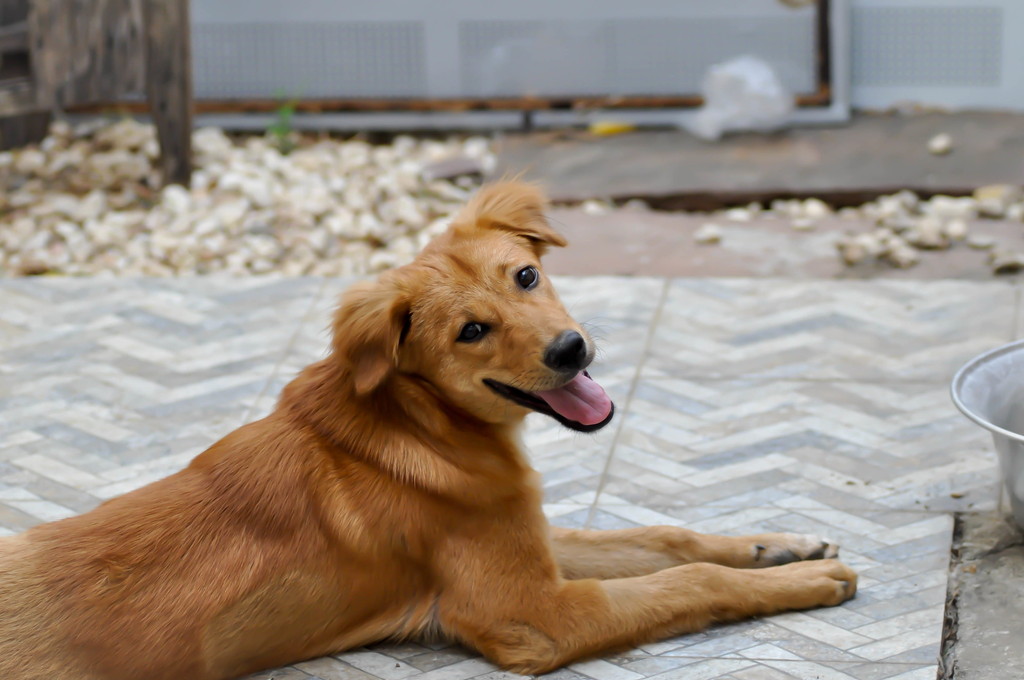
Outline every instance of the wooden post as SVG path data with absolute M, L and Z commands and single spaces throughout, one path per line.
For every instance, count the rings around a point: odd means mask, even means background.
M 0 150 L 7 150 L 22 147 L 26 145 L 38 143 L 44 139 L 48 131 L 51 120 L 51 114 L 46 111 L 16 115 L 10 118 L 0 119 Z
M 49 127 L 51 114 L 38 106 L 38 99 L 30 78 L 28 17 L 29 9 L 28 0 L 0 0 L 0 151 L 42 141 Z
M 160 162 L 164 183 L 189 184 L 192 167 L 191 135 L 193 126 L 192 109 L 192 68 L 190 44 L 189 0 L 143 0 L 146 42 L 146 89 L 149 105 L 157 130 L 161 151 Z

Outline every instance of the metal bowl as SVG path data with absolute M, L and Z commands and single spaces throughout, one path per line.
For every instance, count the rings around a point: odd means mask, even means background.
M 975 357 L 962 367 L 953 378 L 951 388 L 952 399 L 959 410 L 971 420 L 991 432 L 998 455 L 1001 472 L 1013 515 L 1017 525 L 1024 529 L 1024 339 L 995 349 Z

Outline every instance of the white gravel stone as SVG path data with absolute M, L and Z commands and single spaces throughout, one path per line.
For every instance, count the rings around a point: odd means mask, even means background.
M 996 244 L 996 239 L 990 236 L 984 235 L 971 235 L 966 240 L 966 244 L 971 248 L 979 250 L 984 250 L 993 248 Z
M 1017 222 L 1024 222 L 1024 203 L 1015 203 L 1007 207 L 1005 215 L 1005 219 Z
M 961 241 L 965 240 L 968 234 L 968 225 L 966 220 L 960 219 L 953 219 L 946 223 L 943 230 L 945 236 L 952 241 Z
M 694 239 L 698 244 L 707 245 L 717 244 L 722 240 L 722 229 L 717 225 L 712 223 L 708 223 L 701 226 L 694 234 Z
M 1006 250 L 994 250 L 989 257 L 990 266 L 994 274 L 1010 274 L 1017 273 L 1024 270 L 1024 253 Z
M 769 211 L 776 216 L 785 218 L 794 219 L 802 217 L 801 202 L 795 199 L 777 199 L 770 202 Z
M 924 216 L 915 225 L 908 230 L 906 240 L 916 247 L 924 249 L 947 249 L 950 245 L 950 241 L 945 232 L 945 225 L 941 220 L 933 216 Z
M 479 180 L 453 182 L 422 179 L 424 166 L 456 154 L 472 158 L 489 171 L 495 164 L 490 141 L 480 136 L 425 140 L 400 135 L 387 145 L 374 146 L 360 140 L 300 139 L 294 151 L 283 155 L 269 138 L 254 136 L 233 139 L 217 128 L 202 128 L 192 134 L 195 166 L 190 188 L 173 185 L 162 188 L 156 164 L 158 148 L 153 127 L 129 119 L 76 126 L 58 120 L 40 146 L 0 153 L 0 182 L 11 189 L 0 198 L 0 276 L 47 273 L 165 275 L 200 273 L 322 273 L 353 275 L 372 273 L 411 259 L 465 202 Z
M 738 207 L 725 210 L 722 214 L 728 220 L 736 222 L 749 222 L 753 216 L 752 211 L 747 207 Z
M 831 208 L 822 200 L 815 198 L 810 198 L 803 201 L 802 208 L 803 217 L 812 220 L 819 220 L 829 216 L 832 212 Z
M 984 216 L 994 218 L 1001 218 L 1005 216 L 1007 211 L 1011 205 L 1021 200 L 1022 196 L 1021 187 L 1005 184 L 997 184 L 980 187 L 973 192 L 973 197 L 977 204 L 979 213 Z
M 646 212 L 651 210 L 650 205 L 644 200 L 635 198 L 626 201 L 622 206 L 625 209 L 640 212 Z
M 905 244 L 888 248 L 884 254 L 884 259 L 897 268 L 909 268 L 914 266 L 919 263 L 920 259 L 919 251 Z
M 605 215 L 611 212 L 611 207 L 607 202 L 591 199 L 583 202 L 580 207 L 585 214 L 593 216 Z
M 975 219 L 978 215 L 978 203 L 973 197 L 954 197 L 942 195 L 936 195 L 921 205 L 921 212 L 926 215 L 930 215 L 942 219 Z
M 945 155 L 950 153 L 953 148 L 953 138 L 948 133 L 941 133 L 932 137 L 928 142 L 927 147 L 929 152 L 934 155 Z
M 870 233 L 861 233 L 847 236 L 840 240 L 837 246 L 841 259 L 847 264 L 851 266 L 867 260 L 876 258 L 885 252 L 885 246 L 878 234 Z

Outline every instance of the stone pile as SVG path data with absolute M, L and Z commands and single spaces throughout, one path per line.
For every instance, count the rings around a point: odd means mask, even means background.
M 855 266 L 867 262 L 882 262 L 897 268 L 907 268 L 918 264 L 924 252 L 948 250 L 960 242 L 966 247 L 989 251 L 989 264 L 996 275 L 1024 270 L 1024 254 L 1002 247 L 991 237 L 971 234 L 971 227 L 980 220 L 990 219 L 1024 223 L 1024 192 L 1020 187 L 1008 185 L 991 185 L 978 188 L 971 196 L 958 197 L 939 195 L 924 200 L 907 190 L 881 197 L 858 207 L 847 207 L 835 210 L 818 198 L 777 200 L 766 207 L 756 203 L 720 211 L 713 216 L 732 222 L 748 222 L 756 216 L 785 220 L 797 231 L 813 231 L 823 220 L 836 218 L 860 225 L 868 224 L 869 229 L 848 230 L 837 240 L 836 247 L 838 255 L 846 265 Z M 719 238 L 707 238 L 707 233 L 718 233 L 718 226 L 708 223 L 694 235 L 698 243 L 717 243 Z
M 992 185 L 978 188 L 972 196 L 956 197 L 938 195 L 924 201 L 908 190 L 883 197 L 857 208 L 840 210 L 840 215 L 857 220 L 866 220 L 875 226 L 872 232 L 846 233 L 837 243 L 838 256 L 848 265 L 853 266 L 872 259 L 884 261 L 895 267 L 904 268 L 917 264 L 923 251 L 948 250 L 960 242 L 971 248 L 990 250 L 989 263 L 994 273 L 999 274 L 1016 272 L 1024 268 L 1024 254 L 1005 250 L 989 237 L 971 235 L 970 226 L 982 218 L 1024 222 L 1024 194 L 1019 187 L 1007 185 Z
M 190 188 L 174 185 L 163 188 L 155 164 L 158 148 L 153 127 L 127 119 L 116 122 L 73 127 L 58 121 L 41 145 L 0 154 L 0 277 L 39 274 L 144 275 L 283 273 L 343 276 L 377 272 L 409 261 L 433 235 L 441 231 L 495 161 L 488 140 L 478 137 L 437 140 L 399 136 L 386 145 L 324 137 L 301 140 L 293 151 L 283 155 L 272 137 L 250 136 L 232 139 L 219 129 L 199 129 L 193 135 L 195 170 Z M 432 170 L 456 159 L 460 168 L 454 182 L 438 178 Z
M 0 154 L 0 276 L 51 274 L 100 275 L 264 274 L 348 276 L 375 273 L 407 262 L 443 228 L 496 163 L 490 142 L 482 137 L 416 138 L 398 135 L 390 144 L 376 145 L 357 139 L 343 140 L 326 136 L 301 138 L 287 154 L 273 136 L 229 136 L 217 128 L 199 129 L 193 135 L 195 169 L 190 187 L 162 186 L 156 164 L 158 148 L 153 127 L 128 119 L 75 126 L 58 121 L 41 145 Z M 836 242 L 837 254 L 848 266 L 877 261 L 902 269 L 919 263 L 923 253 L 960 246 L 988 250 L 993 273 L 1024 271 L 1024 254 L 1000 247 L 993 239 L 970 233 L 979 218 L 1024 222 L 1024 194 L 1020 187 L 993 184 L 965 197 L 937 196 L 924 200 L 907 190 L 859 206 L 836 211 L 817 198 L 782 200 L 719 211 L 693 235 L 697 244 L 716 245 L 723 239 L 721 224 L 749 222 L 756 216 L 787 221 L 794 231 L 811 231 L 827 220 L 850 220 L 851 228 Z M 620 206 L 592 198 L 579 207 L 590 216 L 647 207 L 637 199 Z

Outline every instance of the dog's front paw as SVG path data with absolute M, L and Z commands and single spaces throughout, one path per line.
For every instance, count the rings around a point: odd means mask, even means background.
M 806 560 L 832 559 L 838 556 L 839 546 L 835 543 L 819 536 L 809 534 L 775 533 L 756 536 L 751 555 L 754 567 L 768 567 Z
M 833 559 L 798 562 L 755 572 L 761 578 L 766 579 L 766 586 L 761 590 L 763 610 L 758 613 L 768 613 L 825 606 L 835 606 L 855 596 L 857 589 L 857 574 L 847 566 Z

